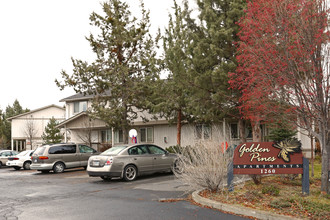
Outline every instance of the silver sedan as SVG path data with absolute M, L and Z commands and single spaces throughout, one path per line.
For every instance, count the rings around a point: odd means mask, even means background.
M 122 178 L 127 181 L 131 181 L 135 180 L 137 176 L 145 174 L 149 174 L 159 172 L 171 172 L 177 155 L 168 153 L 167 151 L 158 146 L 151 144 L 138 144 L 140 145 L 126 146 L 116 146 L 109 149 L 99 155 L 90 157 L 88 163 L 87 171 L 90 177 L 100 177 L 105 180 L 109 180 L 113 177 L 118 177 Z

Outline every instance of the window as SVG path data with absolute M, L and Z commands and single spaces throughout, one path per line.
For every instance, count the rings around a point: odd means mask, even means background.
M 239 130 L 238 125 L 237 123 L 234 123 L 230 124 L 230 131 L 231 137 L 232 139 L 236 139 L 240 138 Z M 250 139 L 251 137 L 252 139 L 252 130 L 251 126 L 245 128 L 245 132 L 246 138 Z
M 122 130 L 118 130 L 114 132 L 114 142 L 117 143 L 123 143 L 124 142 L 123 139 L 123 131 Z
M 248 126 L 245 131 L 247 136 L 247 138 L 253 138 L 252 131 L 252 127 L 250 126 Z M 262 130 L 262 125 L 261 128 Z
M 212 130 L 210 126 L 209 125 L 201 124 L 200 125 L 196 125 L 195 128 L 195 138 L 198 139 L 209 139 L 211 138 Z
M 87 101 L 83 101 L 79 102 L 74 102 L 74 113 L 79 113 L 83 111 L 86 111 L 87 109 Z
M 104 143 L 111 143 L 112 141 L 112 134 L 111 130 L 105 130 L 101 131 L 101 142 Z
M 141 142 L 153 142 L 153 128 L 151 127 L 147 128 L 141 128 L 140 131 L 140 136 L 141 136 L 140 138 Z
M 79 145 L 80 154 L 81 153 L 95 153 L 96 151 L 88 146 L 84 145 Z
M 48 152 L 50 153 L 48 154 L 67 154 L 76 153 L 76 145 L 64 145 L 62 146 L 58 146 L 50 147 Z
M 47 147 L 38 147 L 35 151 L 33 155 L 39 156 L 37 155 L 43 155 L 46 148 Z
M 119 154 L 122 150 L 126 148 L 128 146 L 116 146 L 114 147 L 113 147 L 101 153 L 101 155 L 115 155 Z
M 148 146 L 148 147 L 151 154 L 166 154 L 166 151 L 156 146 L 152 145 Z
M 231 138 L 233 139 L 237 139 L 239 138 L 238 129 L 238 124 L 230 124 L 230 130 Z
M 16 156 L 24 156 L 29 152 L 27 151 L 23 151 L 21 152 Z
M 133 147 L 128 150 L 129 155 L 138 155 L 147 154 L 148 152 L 146 146 L 135 146 L 137 147 Z
M 7 152 L 3 152 L 0 156 L 2 156 L 7 157 L 12 155 L 10 151 L 5 151 Z

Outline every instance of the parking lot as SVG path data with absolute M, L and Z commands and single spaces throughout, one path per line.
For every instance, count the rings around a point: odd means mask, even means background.
M 118 179 L 106 182 L 99 178 L 95 178 L 89 177 L 84 169 L 78 169 L 68 170 L 63 173 L 57 174 L 51 173 L 47 174 L 43 174 L 34 170 L 15 170 L 11 168 L 5 167 L 0 169 L 0 220 L 5 219 L 86 219 L 241 219 L 240 217 L 226 214 L 210 209 L 197 206 L 186 200 L 187 196 L 185 192 L 186 186 L 175 178 L 173 174 L 159 174 L 148 176 L 139 177 L 136 181 L 128 182 Z M 170 202 L 166 199 L 178 199 Z

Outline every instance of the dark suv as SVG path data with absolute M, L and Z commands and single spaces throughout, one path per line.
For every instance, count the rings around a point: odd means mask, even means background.
M 32 160 L 31 169 L 33 169 L 44 172 L 48 172 L 52 169 L 54 173 L 60 173 L 64 171 L 64 169 L 80 167 L 87 168 L 87 162 L 90 156 L 98 154 L 98 152 L 92 148 L 88 146 L 81 144 L 66 143 L 62 144 L 58 144 L 44 145 L 37 148 L 32 156 Z

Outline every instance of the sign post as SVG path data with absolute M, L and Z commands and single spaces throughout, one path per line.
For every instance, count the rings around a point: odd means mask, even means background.
M 228 187 L 229 191 L 233 191 L 233 174 L 254 174 L 259 175 L 282 174 L 303 174 L 302 183 L 302 190 L 303 194 L 309 194 L 309 164 L 308 159 L 304 158 L 301 151 L 301 143 L 296 139 L 290 139 L 279 142 L 250 142 L 242 144 L 235 148 L 233 162 L 228 165 Z

